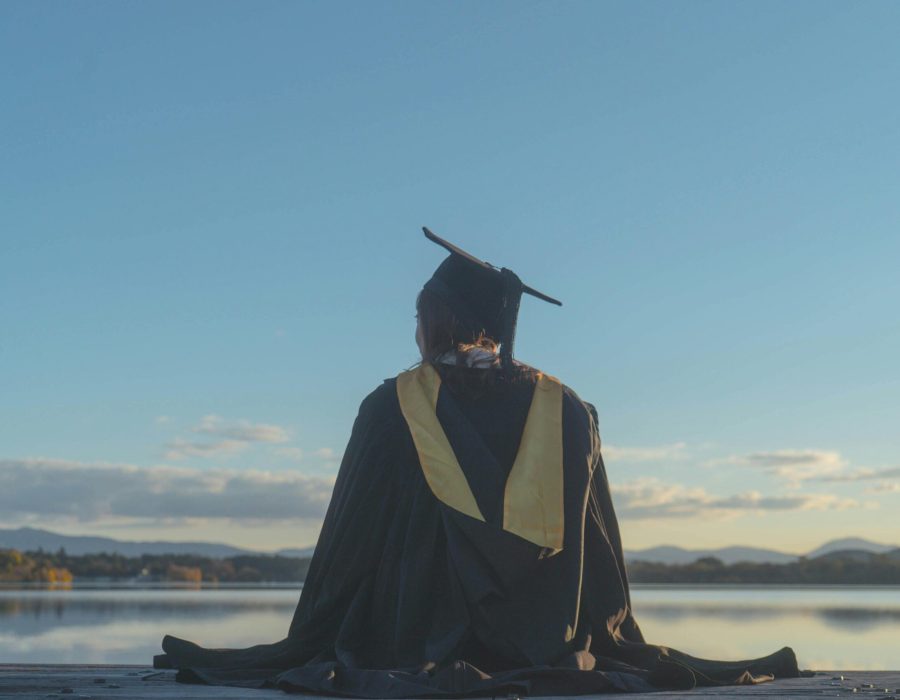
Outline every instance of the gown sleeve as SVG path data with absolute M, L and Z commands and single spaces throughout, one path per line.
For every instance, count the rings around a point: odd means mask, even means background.
M 630 592 L 621 535 L 612 499 L 612 495 L 604 462 L 602 457 L 598 415 L 596 409 L 592 404 L 585 402 L 592 419 L 594 454 L 586 517 L 586 536 L 590 541 L 585 544 L 586 553 L 595 553 L 585 565 L 598 579 L 605 579 L 608 599 L 606 614 L 610 614 L 615 607 L 619 606 L 616 632 L 622 639 L 633 642 L 644 642 L 643 635 L 634 617 L 631 605 Z M 594 570 L 598 564 L 605 569 L 615 569 L 602 574 Z M 619 596 L 611 594 L 614 590 Z M 615 585 L 610 584 L 614 579 Z
M 342 616 L 367 577 L 372 576 L 378 567 L 384 550 L 397 481 L 409 460 L 405 458 L 406 444 L 399 420 L 395 384 L 390 380 L 370 394 L 362 403 L 340 466 L 333 493 L 289 633 L 290 638 L 309 640 L 319 649 L 337 633 Z

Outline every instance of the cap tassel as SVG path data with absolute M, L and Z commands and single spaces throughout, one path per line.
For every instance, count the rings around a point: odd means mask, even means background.
M 512 271 L 506 268 L 501 268 L 504 291 L 504 304 L 501 321 L 500 354 L 501 365 L 504 371 L 509 372 L 513 369 L 512 358 L 516 332 L 518 313 L 523 289 L 523 285 L 519 277 Z

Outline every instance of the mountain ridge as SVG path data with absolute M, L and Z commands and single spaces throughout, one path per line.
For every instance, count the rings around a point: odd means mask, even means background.
M 726 564 L 741 562 L 766 563 L 788 563 L 797 560 L 800 555 L 771 549 L 742 546 L 731 546 L 713 549 L 689 549 L 672 545 L 663 545 L 640 550 L 628 550 L 624 553 L 627 561 L 642 561 L 669 564 L 688 564 L 704 557 L 714 557 Z
M 0 547 L 29 551 L 39 550 L 55 551 L 62 547 L 71 555 L 80 555 L 104 552 L 132 556 L 147 554 L 192 554 L 217 558 L 250 554 L 263 554 L 306 558 L 312 555 L 315 546 L 285 548 L 272 552 L 263 552 L 221 543 L 203 542 L 131 541 L 106 537 L 67 535 L 36 528 L 23 527 L 14 529 L 0 529 Z M 642 561 L 669 564 L 689 564 L 703 557 L 714 557 L 726 564 L 741 562 L 784 564 L 795 561 L 801 557 L 812 558 L 847 551 L 881 554 L 900 549 L 900 545 L 891 545 L 855 537 L 846 537 L 828 541 L 806 554 L 797 554 L 773 549 L 737 545 L 711 549 L 692 549 L 671 545 L 663 545 L 637 550 L 625 550 L 625 558 L 630 561 Z
M 66 535 L 36 528 L 23 527 L 15 529 L 0 529 L 0 548 L 10 548 L 22 551 L 34 551 L 41 549 L 48 551 L 56 551 L 62 547 L 70 555 L 80 555 L 106 552 L 126 556 L 139 556 L 143 554 L 197 554 L 216 558 L 259 553 L 251 550 L 220 543 L 196 542 L 138 541 L 117 540 L 109 537 Z
M 663 545 L 640 550 L 630 550 L 625 552 L 626 560 L 668 564 L 689 564 L 702 557 L 715 557 L 727 565 L 740 562 L 785 564 L 804 558 L 811 559 L 848 552 L 866 552 L 872 554 L 882 554 L 896 550 L 900 546 L 881 543 L 857 537 L 847 537 L 830 540 L 807 553 L 791 553 L 772 549 L 743 546 L 731 546 L 714 549 L 688 549 L 672 545 Z

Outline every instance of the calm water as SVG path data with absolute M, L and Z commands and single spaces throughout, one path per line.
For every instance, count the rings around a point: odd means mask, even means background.
M 788 644 L 797 651 L 802 667 L 826 669 L 895 669 L 900 667 L 900 588 L 741 588 L 633 587 L 633 604 L 647 640 L 702 656 L 725 659 L 761 656 Z M 0 590 L 0 662 L 149 663 L 163 635 L 169 633 L 215 647 L 244 646 L 281 639 L 285 635 L 298 595 L 297 589 L 268 590 Z

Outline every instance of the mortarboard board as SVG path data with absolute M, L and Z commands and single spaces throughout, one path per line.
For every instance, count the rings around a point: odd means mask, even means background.
M 428 239 L 449 251 L 450 255 L 444 260 L 424 286 L 444 302 L 463 324 L 475 332 L 483 331 L 499 343 L 502 367 L 509 370 L 512 365 L 512 354 L 521 295 L 526 293 L 553 304 L 561 306 L 561 302 L 524 284 L 515 273 L 506 268 L 498 268 L 475 257 L 433 233 L 427 227 L 423 227 L 424 234 Z

